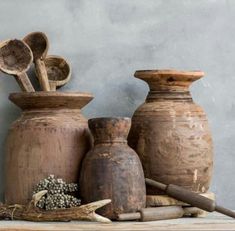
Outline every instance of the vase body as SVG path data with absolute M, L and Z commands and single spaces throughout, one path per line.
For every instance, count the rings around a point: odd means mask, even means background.
M 34 188 L 39 181 L 51 174 L 63 179 L 68 182 L 78 182 L 80 166 L 81 161 L 84 155 L 91 147 L 91 136 L 88 127 L 87 121 L 82 115 L 80 109 L 88 103 L 92 98 L 91 94 L 83 93 L 41 92 L 32 93 L 14 93 L 10 95 L 9 99 L 23 110 L 21 117 L 14 122 L 11 126 L 9 132 L 6 142 L 6 152 L 5 173 L 6 177 L 5 184 L 5 200 L 7 204 L 26 204 L 32 197 L 32 193 Z
M 190 84 L 203 76 L 203 72 L 185 72 L 169 70 L 156 71 L 137 71 L 134 76 L 145 81 L 149 84 L 150 90 L 145 102 L 135 112 L 132 119 L 132 125 L 128 139 L 128 144 L 136 151 L 140 158 L 144 169 L 145 177 L 167 184 L 174 184 L 182 186 L 190 190 L 203 193 L 208 190 L 211 181 L 213 162 L 213 152 L 211 135 L 209 130 L 207 118 L 201 107 L 194 103 L 190 94 L 189 89 Z M 162 192 L 151 187 L 147 187 L 147 194 L 161 194 Z
M 111 219 L 116 219 L 117 214 L 130 212 L 134 212 L 144 207 L 146 202 L 146 194 L 143 170 L 138 156 L 127 144 L 127 137 L 130 127 L 130 118 L 98 118 L 89 120 L 88 123 L 94 138 L 94 147 L 86 155 L 82 164 L 82 167 L 80 179 L 80 186 L 82 202 L 87 203 L 103 199 L 111 199 L 112 203 L 97 211 L 98 213 Z

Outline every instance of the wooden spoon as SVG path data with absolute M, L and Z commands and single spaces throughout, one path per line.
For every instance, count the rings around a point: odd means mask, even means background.
M 47 52 L 49 48 L 49 44 L 47 36 L 44 33 L 40 32 L 33 32 L 29 34 L 22 40 L 26 42 L 31 49 L 33 53 L 33 56 L 35 65 L 36 73 L 40 83 L 42 90 L 46 91 L 50 91 L 50 87 L 49 83 L 46 69 L 45 65 L 44 60 L 47 54 Z
M 64 58 L 59 56 L 51 55 L 52 56 L 47 56 L 45 60 L 45 64 L 47 71 L 50 87 L 51 91 L 56 91 L 56 88 L 59 88 L 64 85 L 70 80 L 71 76 L 71 68 L 69 64 Z
M 35 92 L 35 91 L 26 73 L 26 72 L 29 68 L 33 60 L 33 56 L 32 52 L 27 44 L 20 40 L 14 39 L 16 40 L 9 40 L 5 41 L 0 44 L 0 69 L 4 72 L 8 74 L 14 75 L 19 85 L 23 91 L 30 92 Z

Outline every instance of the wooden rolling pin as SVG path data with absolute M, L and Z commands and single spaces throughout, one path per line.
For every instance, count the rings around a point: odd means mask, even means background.
M 183 208 L 180 206 L 166 206 L 164 207 L 144 208 L 139 211 L 140 212 L 133 213 L 129 213 L 119 214 L 117 220 L 121 221 L 130 220 L 138 220 L 143 222 L 150 221 L 164 220 L 168 219 L 172 219 L 181 218 L 184 214 L 188 214 L 190 213 L 192 215 L 198 213 L 198 210 L 200 209 L 193 207 Z
M 146 184 L 157 188 L 165 192 L 167 195 L 172 197 L 183 202 L 190 204 L 190 205 L 201 209 L 206 211 L 211 212 L 215 211 L 231 217 L 235 219 L 235 212 L 232 211 L 216 204 L 216 202 L 208 198 L 202 196 L 194 192 L 192 192 L 179 186 L 171 184 L 167 185 L 161 183 L 147 178 L 145 180 Z

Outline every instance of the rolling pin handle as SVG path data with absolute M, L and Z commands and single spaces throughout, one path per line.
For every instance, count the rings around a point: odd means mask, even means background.
M 118 214 L 118 216 L 117 220 L 121 221 L 136 220 L 140 220 L 141 218 L 141 214 L 138 212 L 134 213 L 128 213 Z
M 216 205 L 215 210 L 216 211 L 220 213 L 224 214 L 230 217 L 235 218 L 235 212 L 234 212 L 231 210 L 230 210 L 218 205 Z

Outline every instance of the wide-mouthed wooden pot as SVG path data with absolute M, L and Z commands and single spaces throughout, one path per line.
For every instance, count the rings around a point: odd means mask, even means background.
M 129 134 L 128 141 L 129 145 L 136 151 L 140 158 L 144 169 L 145 177 L 167 184 L 171 183 L 179 185 L 193 191 L 202 193 L 207 191 L 211 181 L 213 161 L 212 138 L 209 130 L 207 118 L 202 108 L 193 102 L 189 89 L 191 83 L 201 78 L 205 74 L 200 71 L 189 72 L 170 70 L 150 70 L 148 71 L 136 71 L 135 77 L 143 80 L 148 83 L 150 90 L 145 102 L 134 113 L 132 120 L 132 126 Z M 147 187 L 147 194 L 158 194 L 163 193 L 151 187 Z
M 11 125 L 6 143 L 6 151 L 5 174 L 6 178 L 5 187 L 5 199 L 7 204 L 26 204 L 32 197 L 32 193 L 35 186 L 40 180 L 46 177 L 50 174 L 63 178 L 66 182 L 77 182 L 79 175 L 81 161 L 84 155 L 91 147 L 91 138 L 87 122 L 81 113 L 81 109 L 93 99 L 92 95 L 87 93 L 51 92 L 35 92 L 33 93 L 16 93 L 10 94 L 9 99 L 15 104 L 23 110 L 22 115 Z
M 102 215 L 111 219 L 116 219 L 118 214 L 123 213 L 135 212 L 145 207 L 146 199 L 146 193 L 143 169 L 142 168 L 138 155 L 127 144 L 127 137 L 130 127 L 131 122 L 130 118 L 96 118 L 88 121 L 89 127 L 94 138 L 94 146 L 86 155 L 82 164 L 80 179 L 80 190 L 83 204 L 98 200 L 105 199 L 111 199 L 112 203 L 97 211 Z

